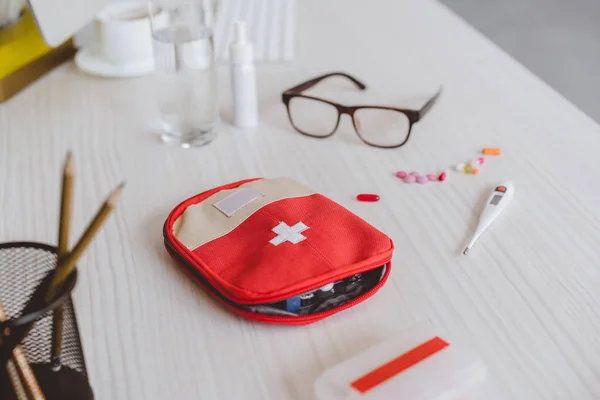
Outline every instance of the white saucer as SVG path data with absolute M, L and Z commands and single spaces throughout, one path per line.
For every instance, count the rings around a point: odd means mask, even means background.
M 86 49 L 82 49 L 77 52 L 74 60 L 76 65 L 83 71 L 90 74 L 105 77 L 115 78 L 138 77 L 152 74 L 155 69 L 153 59 L 139 63 L 125 64 L 121 65 L 115 64 L 93 53 Z

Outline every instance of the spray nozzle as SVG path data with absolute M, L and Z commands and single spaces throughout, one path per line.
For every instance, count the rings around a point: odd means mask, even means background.
M 234 28 L 234 37 L 230 47 L 231 49 L 231 59 L 232 63 L 239 64 L 248 64 L 252 63 L 253 57 L 253 49 L 252 44 L 248 41 L 246 33 L 246 25 L 244 21 L 235 21 Z

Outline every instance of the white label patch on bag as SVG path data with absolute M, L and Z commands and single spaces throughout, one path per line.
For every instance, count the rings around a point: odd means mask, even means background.
M 219 210 L 228 217 L 233 216 L 237 211 L 241 209 L 255 200 L 260 198 L 265 195 L 251 188 L 243 188 L 235 192 L 214 204 L 212 205 Z
M 284 223 L 285 222 L 281 222 L 271 230 L 278 235 L 269 241 L 273 245 L 277 246 L 287 241 L 291 242 L 292 244 L 296 244 L 306 239 L 307 238 L 300 233 L 310 228 L 300 221 L 291 227 Z

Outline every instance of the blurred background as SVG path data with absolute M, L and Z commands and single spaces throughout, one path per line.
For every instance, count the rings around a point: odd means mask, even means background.
M 572 102 L 579 108 L 600 123 L 600 79 L 595 78 L 600 71 L 600 0 L 439 0 L 459 15 L 539 77 Z M 0 0 L 0 26 L 18 16 L 26 0 Z M 223 55 L 227 54 L 225 46 L 221 46 Z M 85 38 L 84 32 L 77 35 Z M 95 3 L 99 0 L 88 0 Z M 218 4 L 219 0 L 211 0 Z
M 594 119 L 600 123 L 600 80 L 597 76 L 600 72 L 600 0 L 440 0 L 446 5 L 483 33 L 499 46 Z

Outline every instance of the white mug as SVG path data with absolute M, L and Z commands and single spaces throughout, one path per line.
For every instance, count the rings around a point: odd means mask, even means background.
M 99 41 L 99 50 L 104 59 L 115 64 L 143 63 L 153 59 L 153 53 L 150 20 L 151 13 L 162 13 L 161 9 L 157 7 L 149 7 L 147 3 L 133 2 L 111 4 L 99 13 L 96 18 L 97 37 Z

